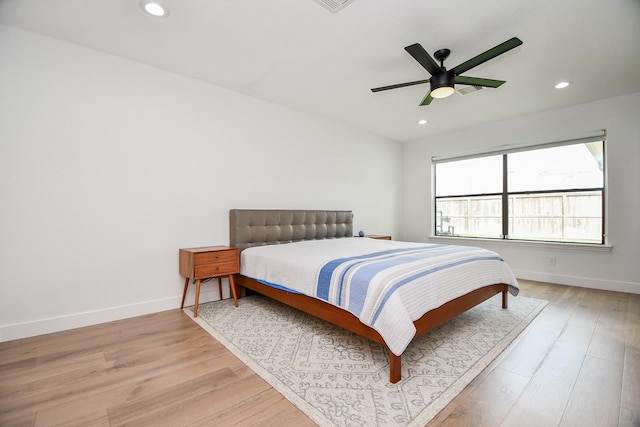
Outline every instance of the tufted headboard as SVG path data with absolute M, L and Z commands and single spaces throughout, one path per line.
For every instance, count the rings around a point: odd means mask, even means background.
M 271 210 L 231 209 L 229 221 L 230 229 L 230 245 L 237 247 L 241 250 L 254 246 L 288 243 L 296 241 L 351 237 L 353 236 L 352 225 L 353 216 L 352 211 L 318 210 Z

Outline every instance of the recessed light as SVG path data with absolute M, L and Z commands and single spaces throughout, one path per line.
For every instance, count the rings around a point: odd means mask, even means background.
M 565 88 L 569 86 L 570 86 L 571 82 L 565 81 L 564 81 L 557 83 L 555 86 L 556 89 L 560 89 Z
M 168 16 L 168 9 L 156 2 L 145 0 L 143 0 L 141 3 L 142 8 L 148 13 L 156 17 L 164 17 Z
M 425 119 L 421 119 L 417 121 L 417 124 L 422 125 L 423 125 L 427 123 L 427 120 Z

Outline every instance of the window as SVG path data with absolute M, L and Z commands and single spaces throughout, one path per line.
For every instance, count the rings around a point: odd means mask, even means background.
M 604 244 L 604 196 L 605 192 L 604 165 L 604 131 L 592 137 L 527 147 L 512 147 L 503 150 L 448 158 L 434 158 L 435 182 L 435 235 L 536 241 Z

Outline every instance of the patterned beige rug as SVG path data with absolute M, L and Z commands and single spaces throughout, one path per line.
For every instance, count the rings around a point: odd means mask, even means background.
M 383 346 L 262 296 L 256 295 L 239 299 L 239 308 L 235 310 L 232 299 L 200 305 L 196 322 L 320 426 L 423 426 L 442 409 L 519 335 L 544 307 L 547 301 L 510 296 L 508 310 L 502 310 L 499 295 L 474 308 L 416 340 L 407 348 L 402 358 L 402 380 L 396 384 L 389 383 L 388 354 Z M 184 310 L 193 319 L 192 306 Z

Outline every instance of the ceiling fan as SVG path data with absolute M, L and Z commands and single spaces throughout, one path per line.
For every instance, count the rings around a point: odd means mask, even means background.
M 376 92 L 426 83 L 430 83 L 430 90 L 421 101 L 420 106 L 429 105 L 434 98 L 445 98 L 454 93 L 455 84 L 469 85 L 496 88 L 502 85 L 506 81 L 462 76 L 461 74 L 514 48 L 524 43 L 516 36 L 468 60 L 448 71 L 444 66 L 444 62 L 450 53 L 450 49 L 440 49 L 433 54 L 435 61 L 418 42 L 405 48 L 406 51 L 431 74 L 431 78 L 370 89 L 372 92 Z M 440 62 L 439 66 L 436 61 Z

